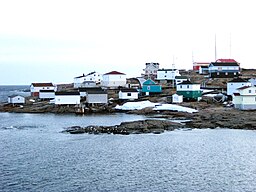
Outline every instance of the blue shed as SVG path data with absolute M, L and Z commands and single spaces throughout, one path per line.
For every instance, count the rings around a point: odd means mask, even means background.
M 143 93 L 149 93 L 147 94 L 154 93 L 161 93 L 162 91 L 162 87 L 154 82 L 153 80 L 149 79 L 143 83 L 142 90 Z

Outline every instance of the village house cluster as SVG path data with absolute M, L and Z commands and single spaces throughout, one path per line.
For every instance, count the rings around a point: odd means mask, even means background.
M 158 95 L 163 93 L 163 90 L 170 89 L 176 91 L 169 94 L 170 101 L 173 103 L 180 103 L 186 101 L 198 101 L 201 99 L 204 92 L 204 88 L 207 88 L 206 82 L 211 79 L 222 78 L 234 78 L 226 84 L 226 94 L 229 100 L 233 102 L 235 108 L 245 110 L 256 109 L 256 90 L 255 86 L 256 80 L 252 78 L 250 79 L 246 79 L 240 78 L 241 73 L 240 64 L 232 59 L 219 59 L 214 62 L 193 62 L 193 70 L 206 78 L 206 81 L 199 83 L 194 83 L 190 81 L 190 77 L 181 75 L 179 70 L 175 68 L 167 69 L 160 68 L 160 63 L 147 63 L 143 73 L 140 77 L 128 78 L 124 72 L 113 71 L 103 74 L 96 72 L 92 72 L 75 77 L 73 81 L 72 86 L 68 85 L 55 85 L 52 83 L 32 83 L 30 87 L 31 96 L 39 100 L 43 100 L 56 105 L 87 105 L 105 105 L 114 100 L 126 101 L 130 100 L 134 101 L 144 97 L 158 96 Z M 8 102 L 14 104 L 25 104 L 25 98 L 18 95 L 8 97 Z

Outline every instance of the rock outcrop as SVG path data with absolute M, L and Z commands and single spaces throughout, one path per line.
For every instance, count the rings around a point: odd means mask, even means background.
M 109 126 L 95 126 L 93 125 L 85 127 L 76 126 L 70 127 L 63 131 L 63 132 L 73 134 L 89 133 L 94 134 L 104 133 L 113 134 L 118 134 L 127 135 L 132 134 L 153 133 L 158 134 L 162 133 L 166 130 L 171 131 L 178 128 L 183 128 L 184 126 L 178 123 L 176 123 L 166 120 L 152 120 L 148 119 L 150 120 L 142 120 L 130 122 L 123 122 L 119 125 Z

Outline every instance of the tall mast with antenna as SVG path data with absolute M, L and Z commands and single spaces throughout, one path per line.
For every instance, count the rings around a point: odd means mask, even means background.
M 217 51 L 216 38 L 216 33 L 215 35 L 215 62 L 217 59 Z
M 230 35 L 230 49 L 229 52 L 230 50 L 229 56 L 231 59 L 231 32 Z

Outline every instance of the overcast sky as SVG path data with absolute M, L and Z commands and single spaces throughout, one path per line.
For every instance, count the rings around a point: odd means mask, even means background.
M 45 0 L 41 1 L 31 0 L 9 0 L 0 2 L 0 84 L 29 84 L 33 82 L 47 82 L 60 83 L 73 82 L 73 77 L 95 71 L 102 73 L 106 73 L 114 70 L 126 73 L 128 77 L 139 76 L 143 71 L 146 62 L 160 62 L 160 68 L 171 68 L 174 61 L 176 68 L 183 69 L 192 69 L 192 60 L 200 62 L 210 62 L 215 60 L 215 36 L 216 34 L 217 58 L 232 58 L 241 63 L 241 67 L 248 68 L 255 68 L 255 61 L 256 30 L 255 23 L 256 13 L 253 0 L 133 0 L 75 0 L 69 1 Z

